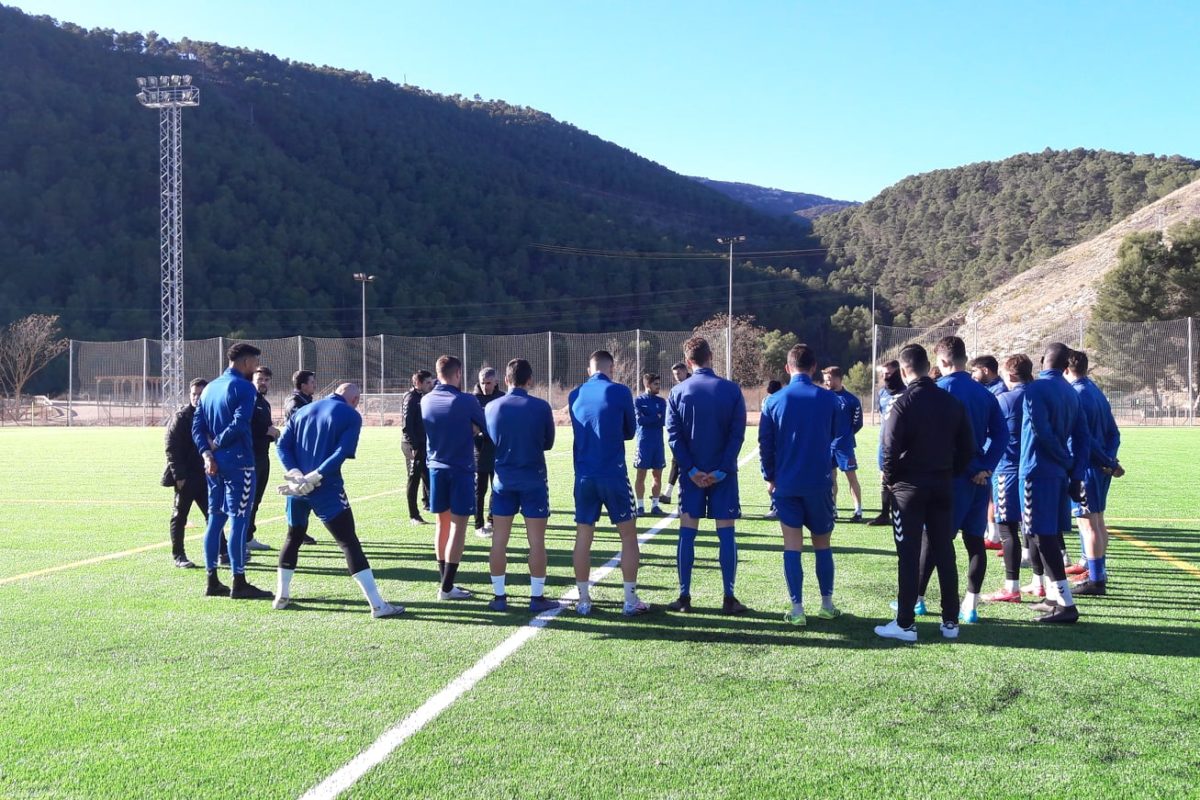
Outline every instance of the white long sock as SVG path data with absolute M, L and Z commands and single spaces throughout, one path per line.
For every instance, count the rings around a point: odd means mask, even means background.
M 353 579 L 359 584 L 362 591 L 372 608 L 378 608 L 385 603 L 378 590 L 373 574 L 372 570 L 368 568 L 352 575 Z
M 531 576 L 530 580 L 531 588 L 531 597 L 542 597 L 544 593 L 545 577 L 535 577 Z
M 506 595 L 506 574 L 502 574 L 498 576 L 494 575 L 490 576 L 494 595 L 498 597 L 502 597 Z
M 972 611 L 977 609 L 979 593 L 967 592 L 964 596 L 961 606 L 961 611 Z
M 576 583 L 580 602 L 581 601 L 590 601 L 590 591 L 589 593 L 590 582 L 586 581 L 577 581 Z
M 1020 587 L 1019 580 L 1005 580 L 1005 590 L 1010 592 L 1014 592 L 1018 591 Z
M 637 603 L 636 586 L 636 582 L 624 582 L 624 591 L 625 603 L 631 605 Z
M 1030 552 L 1028 547 L 1022 547 L 1021 552 L 1021 558 L 1023 562 L 1030 562 Z
M 289 569 L 279 568 L 277 572 L 277 582 L 276 597 L 290 597 L 290 583 L 295 571 L 294 569 Z
M 1070 607 L 1074 605 L 1071 594 L 1069 580 L 1064 580 L 1055 582 L 1060 599 L 1058 601 L 1059 605 L 1066 607 Z

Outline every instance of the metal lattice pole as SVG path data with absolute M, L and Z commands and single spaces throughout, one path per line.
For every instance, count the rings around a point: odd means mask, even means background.
M 181 108 L 199 105 L 199 89 L 191 85 L 191 76 L 172 75 L 137 78 L 139 92 L 136 99 L 145 107 L 159 109 L 160 205 L 160 237 L 162 404 L 166 411 L 176 408 L 186 401 L 186 389 L 183 370 L 184 352 L 182 167 Z

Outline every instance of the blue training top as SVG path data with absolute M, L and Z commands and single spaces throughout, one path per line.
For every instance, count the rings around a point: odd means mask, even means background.
M 995 395 L 981 384 L 972 379 L 968 373 L 960 370 L 944 376 L 937 381 L 937 385 L 960 401 L 964 406 L 974 434 L 977 450 L 976 455 L 968 467 L 967 474 L 972 475 L 982 471 L 994 473 L 1008 442 L 1009 434 L 1003 415 Z
M 668 403 L 667 421 L 668 443 L 682 473 L 686 475 L 694 468 L 704 472 L 722 471 L 728 476 L 736 475 L 738 456 L 745 438 L 746 418 L 745 402 L 740 387 L 731 381 L 718 377 L 710 367 L 696 369 L 692 376 L 672 389 Z
M 1002 395 L 1008 391 L 1003 379 L 999 378 L 989 384 L 983 384 L 986 389 L 998 397 Z
M 547 469 L 544 453 L 552 448 L 555 438 L 555 426 L 551 407 L 546 401 L 529 395 L 525 389 L 515 387 L 507 394 L 489 403 L 484 410 L 488 435 L 495 445 L 495 487 L 502 491 L 517 491 L 541 488 L 547 486 Z
M 205 387 L 193 418 L 192 437 L 200 454 L 211 451 L 220 469 L 252 468 L 256 465 L 251 430 L 251 423 L 258 394 L 253 384 L 234 368 L 230 367 Z M 216 444 L 210 447 L 210 438 Z
M 306 474 L 315 470 L 322 475 L 321 489 L 342 487 L 343 479 L 340 471 L 344 461 L 355 457 L 362 426 L 362 416 L 342 396 L 335 394 L 301 407 L 288 421 L 275 447 L 284 470 L 298 469 Z
M 793 375 L 788 385 L 768 398 L 760 420 L 758 438 L 762 473 L 765 480 L 774 482 L 778 496 L 794 496 L 831 491 L 832 478 L 831 444 L 843 425 L 842 406 L 834 392 L 815 386 L 808 374 Z
M 481 431 L 487 430 L 483 409 L 474 395 L 465 393 L 447 384 L 439 384 L 421 399 L 421 415 L 426 429 L 427 447 L 427 465 L 431 468 L 464 470 L 474 472 L 476 468 L 473 424 Z
M 647 392 L 640 395 L 635 399 L 636 423 L 639 430 L 639 436 L 642 429 L 657 431 L 661 438 L 661 431 L 665 425 L 667 406 L 666 399 L 658 395 L 652 395 Z
M 1023 401 L 1020 471 L 1021 478 L 1063 478 L 1082 479 L 1090 457 L 1088 444 L 1089 438 L 1086 422 L 1076 393 L 1058 370 L 1043 370 L 1038 374 L 1038 379 L 1026 385 Z
M 840 411 L 843 418 L 843 423 L 839 434 L 835 439 L 832 445 L 833 449 L 845 451 L 853 450 L 856 446 L 855 434 L 863 428 L 863 415 L 861 401 L 853 394 L 843 388 L 832 393 L 838 398 Z
M 598 372 L 569 394 L 568 409 L 574 433 L 573 452 L 576 479 L 625 477 L 627 473 L 624 442 L 633 439 L 636 431 L 636 420 L 632 393 L 628 387 L 612 381 L 607 375 Z
M 1120 444 L 1120 434 L 1108 400 L 1100 388 L 1085 375 L 1070 383 L 1079 396 L 1081 408 L 1086 418 L 1090 438 L 1089 445 L 1091 467 L 1114 469 L 1117 465 L 1116 457 Z
M 1027 384 L 1017 384 L 1009 392 L 996 396 L 1009 433 L 1009 439 L 995 471 L 1009 476 L 1018 474 L 1020 465 L 1024 400 L 1025 391 Z

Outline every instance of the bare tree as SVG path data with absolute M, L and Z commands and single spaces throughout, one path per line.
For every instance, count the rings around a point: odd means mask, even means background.
M 753 386 L 761 383 L 769 372 L 764 364 L 764 338 L 766 329 L 756 324 L 756 318 L 751 315 L 734 315 L 733 320 L 734 345 L 732 354 L 733 376 L 724 376 L 743 386 Z M 723 373 L 727 333 L 727 314 L 717 314 L 696 327 L 692 333 L 707 338 L 714 352 L 714 368 Z
M 0 390 L 17 402 L 15 407 L 20 408 L 20 398 L 26 383 L 52 360 L 67 349 L 69 342 L 66 338 L 60 338 L 59 318 L 55 315 L 33 314 L 10 323 L 0 334 Z

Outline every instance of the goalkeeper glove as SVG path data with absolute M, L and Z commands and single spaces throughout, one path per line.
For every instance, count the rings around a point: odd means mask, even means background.
M 318 471 L 315 470 L 303 476 L 304 480 L 314 489 L 318 487 L 321 484 L 323 477 Z

